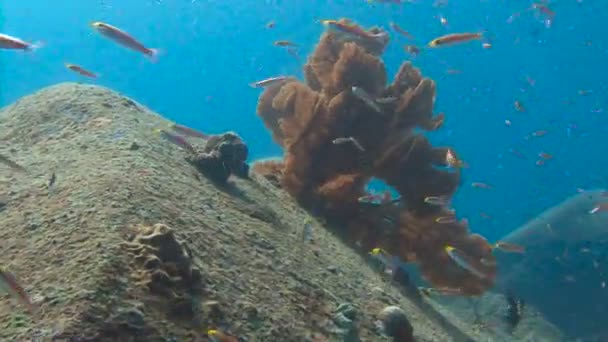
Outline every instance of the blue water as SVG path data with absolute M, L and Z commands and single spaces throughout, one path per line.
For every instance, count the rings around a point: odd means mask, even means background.
M 288 39 L 301 45 L 300 55 L 304 57 L 312 50 L 323 29 L 315 20 L 348 17 L 364 25 L 379 25 L 387 28 L 390 21 L 396 22 L 416 36 L 418 46 L 448 32 L 486 30 L 494 47 L 484 50 L 476 43 L 423 52 L 414 62 L 426 75 L 438 81 L 437 112 L 447 113 L 447 122 L 441 130 L 429 135 L 436 144 L 453 146 L 471 167 L 464 171 L 463 184 L 454 201 L 458 214 L 469 218 L 472 229 L 494 240 L 582 188 L 606 187 L 608 107 L 606 76 L 608 72 L 608 37 L 604 23 L 608 21 L 608 2 L 601 0 L 559 0 L 550 4 L 556 15 L 552 27 L 546 28 L 542 20 L 529 10 L 508 24 L 510 15 L 530 7 L 529 1 L 451 1 L 444 7 L 435 7 L 430 0 L 411 4 L 368 4 L 364 1 L 293 0 L 277 1 L 232 0 L 216 1 L 114 1 L 32 0 L 28 1 L 3 1 L 0 5 L 0 31 L 30 41 L 43 41 L 45 46 L 34 53 L 0 51 L 0 105 L 5 105 L 42 87 L 65 81 L 85 81 L 63 67 L 63 62 L 71 62 L 103 74 L 94 82 L 130 96 L 171 120 L 211 133 L 233 130 L 242 135 L 249 145 L 252 159 L 281 154 L 255 113 L 259 91 L 248 86 L 249 82 L 281 74 L 302 76 L 301 65 L 294 57 L 272 44 L 273 40 Z M 87 24 L 98 20 L 108 22 L 129 32 L 150 47 L 161 48 L 166 52 L 157 63 L 151 63 L 139 54 L 122 48 L 93 32 Z M 408 40 L 391 32 L 392 42 L 383 56 L 390 75 L 407 56 L 401 48 Z M 541 150 L 555 157 L 541 167 L 534 165 Z M 537 130 L 548 130 L 547 136 L 528 140 L 524 137 Z M 470 182 L 486 182 L 494 187 L 490 190 L 472 188 Z M 520 100 L 527 110 L 522 113 L 514 110 L 514 100 Z M 508 151 L 513 147 L 527 157 L 522 160 Z M 592 90 L 586 97 L 578 95 L 579 90 Z M 271 19 L 277 24 L 271 29 L 264 27 Z M 448 69 L 459 69 L 461 74 L 447 74 Z M 448 19 L 447 26 L 439 22 L 440 15 Z M 512 127 L 505 126 L 504 119 L 512 120 Z M 536 81 L 532 87 L 526 76 Z M 481 218 L 481 212 L 492 218 Z

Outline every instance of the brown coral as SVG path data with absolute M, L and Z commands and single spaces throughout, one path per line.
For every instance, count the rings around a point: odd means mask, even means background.
M 191 256 L 184 244 L 177 240 L 173 232 L 167 225 L 157 224 L 153 226 L 141 227 L 139 233 L 129 242 L 124 245 L 133 255 L 140 268 L 140 278 L 150 292 L 167 299 L 174 314 L 180 316 L 193 317 L 195 313 L 193 298 L 202 288 L 202 276 L 200 271 L 192 265 Z
M 450 171 L 446 166 L 447 147 L 434 148 L 424 135 L 415 133 L 414 129 L 434 130 L 440 128 L 444 120 L 444 115 L 432 116 L 436 89 L 434 80 L 426 78 L 408 62 L 403 64 L 391 84 L 387 86 L 385 67 L 379 56 L 385 46 L 372 48 L 364 38 L 328 32 L 323 35 L 305 68 L 306 84 L 290 79 L 281 86 L 267 89 L 260 97 L 258 112 L 275 139 L 285 150 L 281 181 L 284 188 L 304 206 L 326 215 L 331 221 L 341 223 L 346 237 L 368 249 L 381 247 L 407 261 L 417 261 L 425 278 L 435 286 L 457 288 L 468 294 L 481 294 L 494 283 L 495 265 L 490 246 L 482 237 L 469 234 L 467 225 L 461 222 L 437 223 L 437 217 L 454 215 L 446 208 L 425 203 L 425 197 L 432 196 L 451 198 L 460 181 L 459 171 Z M 389 204 L 377 207 L 360 204 L 357 199 L 365 193 L 365 185 L 373 176 L 381 179 L 398 191 L 402 199 L 397 205 Z M 488 277 L 479 278 L 456 265 L 444 251 L 446 245 L 452 245 L 469 257 Z M 351 144 L 336 144 L 331 141 L 340 137 L 354 137 L 363 149 Z M 372 103 L 355 94 L 352 87 L 363 89 L 371 99 L 390 99 Z

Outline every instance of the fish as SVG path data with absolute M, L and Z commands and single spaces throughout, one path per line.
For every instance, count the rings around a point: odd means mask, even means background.
M 518 100 L 517 100 L 515 101 L 514 102 L 514 107 L 516 111 L 521 112 L 525 112 L 526 110 L 522 102 Z
M 313 239 L 313 232 L 312 221 L 308 219 L 308 220 L 305 221 L 302 234 L 302 241 L 305 243 L 311 242 Z
M 183 137 L 166 131 L 162 129 L 155 129 L 154 132 L 161 135 L 164 139 L 192 153 L 196 153 L 196 151 L 194 147 Z
M 483 189 L 492 189 L 492 186 L 488 184 L 480 182 L 472 182 L 471 185 L 473 187 Z
M 4 164 L 11 168 L 12 170 L 22 173 L 28 172 L 27 171 L 24 167 L 17 163 L 2 155 L 0 155 L 0 163 Z
M 519 245 L 501 241 L 499 241 L 494 244 L 493 248 L 503 250 L 501 251 L 516 253 L 525 253 L 525 247 Z
M 271 29 L 275 27 L 276 24 L 274 20 L 269 22 L 264 26 L 268 29 Z
M 411 40 L 413 40 L 416 38 L 412 35 L 407 31 L 400 27 L 397 23 L 391 22 L 390 21 L 389 25 L 393 30 L 402 35 L 406 37 Z
M 4 267 L 0 267 L 0 289 L 7 292 L 21 304 L 25 306 L 32 315 L 35 315 L 37 311 L 35 305 L 31 301 L 25 290 L 19 283 L 14 275 Z
M 452 45 L 458 43 L 462 43 L 467 42 L 473 40 L 478 40 L 482 39 L 483 35 L 482 33 L 454 33 L 441 36 L 430 41 L 427 45 L 432 48 L 435 48 L 447 45 Z
M 377 98 L 376 101 L 376 103 L 383 104 L 390 104 L 395 102 L 400 98 L 393 96 L 389 96 L 387 97 Z
M 198 131 L 189 127 L 175 123 L 172 123 L 170 126 L 171 129 L 177 132 L 187 136 L 199 138 L 204 139 L 208 139 L 210 136 L 206 134 Z
M 436 223 L 445 224 L 453 223 L 457 222 L 457 218 L 454 216 L 440 216 L 442 217 L 437 217 L 435 220 Z
M 429 297 L 433 294 L 448 295 L 462 295 L 463 293 L 461 289 L 459 288 L 450 288 L 446 287 L 434 288 L 422 287 L 418 287 L 419 292 L 427 297 Z
M 593 214 L 607 212 L 608 210 L 608 202 L 604 202 L 606 203 L 599 203 L 594 206 L 594 208 L 589 211 L 589 214 Z
M 335 20 L 320 20 L 320 22 L 330 30 L 343 33 L 359 38 L 374 40 L 378 41 L 383 43 L 388 37 L 388 33 L 384 31 L 377 33 L 372 33 L 363 29 L 362 28 L 351 23 L 350 20 L 343 20 L 339 21 Z
M 98 75 L 90 71 L 85 69 L 81 66 L 69 63 L 65 63 L 65 67 L 72 71 L 73 71 L 83 76 L 91 78 L 96 78 L 99 76 Z
M 468 168 L 468 164 L 462 160 L 458 159 L 455 154 L 451 149 L 448 149 L 446 153 L 445 161 L 448 166 L 454 168 L 458 169 L 463 168 Z
M 273 42 L 273 45 L 281 47 L 296 47 L 299 45 L 287 40 L 278 40 Z
M 512 332 L 515 329 L 521 320 L 523 316 L 525 307 L 525 303 L 523 299 L 515 297 L 512 293 L 508 292 L 505 297 L 507 303 L 506 314 L 505 319 L 509 325 Z
M 0 33 L 0 49 L 13 50 L 33 51 L 39 49 L 44 45 L 40 42 L 30 43 L 15 37 L 5 34 Z
M 125 47 L 138 52 L 142 53 L 148 57 L 152 61 L 156 61 L 161 52 L 160 49 L 149 48 L 144 45 L 126 32 L 118 28 L 106 23 L 97 21 L 90 23 L 91 27 L 102 35 Z
M 449 200 L 447 197 L 443 196 L 428 196 L 423 199 L 425 203 L 437 206 L 446 206 L 449 204 Z
M 238 342 L 242 341 L 237 337 L 232 335 L 230 335 L 220 330 L 211 329 L 207 331 L 207 335 L 210 339 L 213 342 Z
M 420 48 L 414 45 L 405 45 L 404 47 L 404 51 L 410 54 L 414 57 L 418 56 L 420 54 L 421 50 Z
M 332 141 L 333 144 L 341 144 L 350 143 L 354 145 L 360 152 L 365 152 L 365 150 L 361 144 L 360 144 L 356 138 L 352 137 L 341 137 L 333 140 Z
M 249 85 L 254 88 L 264 88 L 283 84 L 289 78 L 286 76 L 279 76 L 275 77 L 271 77 L 263 80 L 250 83 Z
M 480 271 L 475 267 L 468 261 L 468 257 L 455 248 L 448 245 L 444 247 L 444 248 L 449 257 L 459 266 L 479 278 L 483 279 L 487 277 L 484 273 Z
M 370 95 L 362 88 L 355 86 L 354 85 L 351 89 L 353 94 L 362 101 L 369 107 L 375 111 L 382 114 L 382 110 Z
M 370 194 L 359 197 L 358 200 L 359 203 L 364 203 L 378 205 L 384 205 L 392 203 L 395 203 L 400 201 L 400 199 L 392 199 L 391 191 L 387 190 L 386 189 L 383 193 L 379 194 Z

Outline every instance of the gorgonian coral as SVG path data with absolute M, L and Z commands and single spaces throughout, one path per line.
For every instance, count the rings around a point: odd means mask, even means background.
M 465 222 L 438 218 L 453 217 L 454 213 L 444 206 L 428 203 L 424 199 L 433 196 L 448 200 L 460 184 L 460 170 L 448 168 L 447 153 L 454 150 L 444 147 L 433 147 L 423 134 L 417 133 L 414 129 L 433 130 L 440 128 L 444 120 L 443 115 L 433 116 L 436 88 L 434 80 L 422 77 L 420 71 L 407 62 L 402 65 L 392 83 L 388 85 L 384 63 L 379 57 L 388 41 L 368 41 L 364 38 L 333 31 L 324 33 L 305 67 L 306 84 L 290 78 L 280 84 L 268 87 L 260 97 L 257 111 L 276 142 L 283 147 L 285 154 L 281 172 L 281 185 L 302 205 L 340 224 L 344 236 L 366 249 L 381 247 L 408 262 L 417 262 L 425 278 L 436 287 L 458 288 L 465 294 L 480 294 L 493 285 L 496 267 L 491 247 L 482 236 L 471 235 Z M 380 206 L 370 206 L 359 203 L 358 199 L 365 194 L 365 186 L 373 176 L 381 179 L 400 193 L 401 201 Z M 444 252 L 447 245 L 457 248 L 485 277 L 480 277 L 459 266 Z M 353 138 L 357 143 L 334 143 L 336 138 Z

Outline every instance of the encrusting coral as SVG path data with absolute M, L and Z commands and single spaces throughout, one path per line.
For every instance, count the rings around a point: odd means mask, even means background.
M 173 232 L 167 225 L 157 224 L 153 226 L 140 227 L 138 234 L 134 236 L 132 240 L 124 244 L 125 248 L 134 255 L 134 259 L 138 264 L 138 273 L 143 285 L 152 293 L 167 299 L 172 312 L 177 316 L 193 317 L 196 313 L 193 298 L 200 293 L 202 286 L 202 273 L 192 265 L 191 255 L 184 244 L 177 240 Z
M 341 229 L 342 235 L 367 250 L 380 247 L 405 261 L 418 263 L 424 277 L 435 287 L 457 288 L 464 294 L 473 295 L 482 293 L 493 285 L 496 268 L 491 246 L 480 236 L 469 233 L 466 222 L 456 220 L 454 212 L 442 205 L 425 201 L 430 195 L 448 201 L 460 184 L 460 170 L 449 167 L 448 153 L 455 154 L 451 148 L 433 147 L 424 135 L 416 132 L 416 127 L 430 131 L 440 128 L 444 120 L 443 114 L 433 116 L 436 88 L 434 80 L 422 77 L 420 71 L 407 62 L 402 65 L 392 83 L 387 86 L 387 77 L 384 64 L 379 57 L 388 41 L 370 41 L 350 33 L 329 31 L 324 33 L 305 67 L 306 84 L 290 78 L 279 84 L 267 87 L 260 97 L 257 111 L 275 140 L 285 151 L 284 164 L 255 168 L 278 174 L 276 167 L 281 166 L 281 184 L 301 205 L 323 215 Z M 372 177 L 378 178 L 394 188 L 401 196 L 401 201 L 375 206 L 360 204 L 358 199 L 366 194 L 365 187 Z M 484 276 L 480 277 L 456 264 L 445 251 L 447 245 L 457 248 Z M 352 143 L 334 143 L 336 138 L 349 138 Z M 378 28 L 369 31 L 377 34 Z M 343 19 L 343 23 L 355 25 Z

